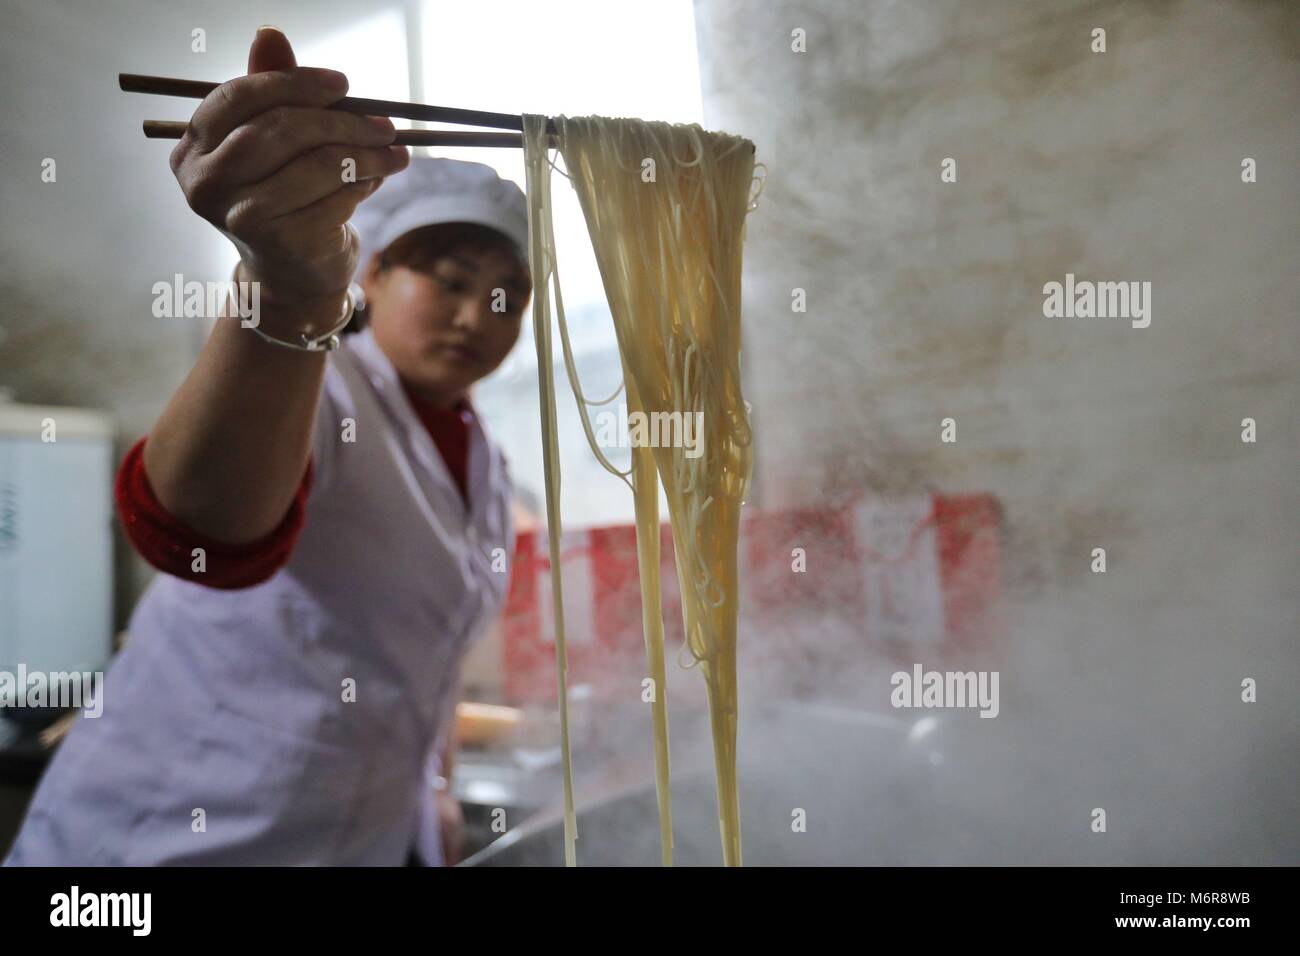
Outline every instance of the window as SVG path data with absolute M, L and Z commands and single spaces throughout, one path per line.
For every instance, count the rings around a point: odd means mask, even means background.
M 580 2 L 560 5 L 492 0 L 467 4 L 427 0 L 418 8 L 421 42 L 413 48 L 420 68 L 413 72 L 412 97 L 434 104 L 519 113 L 632 116 L 676 122 L 702 122 L 702 105 L 692 5 L 688 0 L 658 0 L 651 4 Z M 613 395 L 622 376 L 613 327 L 579 203 L 557 172 L 553 177 L 558 268 L 575 358 L 585 393 L 596 401 Z M 544 518 L 544 484 L 540 438 L 536 356 L 530 317 L 526 316 L 520 342 L 501 368 L 477 387 L 473 399 L 493 435 L 505 450 L 522 504 Z M 555 348 L 562 485 L 561 511 L 566 528 L 632 522 L 633 501 L 624 484 L 604 471 L 588 447 L 564 371 L 557 334 Z M 432 154 L 488 164 L 523 187 L 525 177 L 522 153 L 516 149 L 433 149 Z M 627 449 L 608 449 L 606 454 L 618 468 L 626 468 L 631 458 Z M 622 397 L 607 407 L 616 412 Z

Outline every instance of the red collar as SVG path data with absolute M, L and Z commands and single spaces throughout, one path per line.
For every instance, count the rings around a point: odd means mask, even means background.
M 458 419 L 464 421 L 466 416 L 474 416 L 474 410 L 467 397 L 463 397 L 450 407 L 438 407 L 417 393 L 403 380 L 399 378 L 404 392 L 411 404 L 422 420 L 444 421 L 451 419 Z

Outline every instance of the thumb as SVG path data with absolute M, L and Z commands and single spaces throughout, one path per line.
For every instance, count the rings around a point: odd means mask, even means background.
M 274 70 L 290 69 L 297 66 L 296 59 L 290 43 L 286 36 L 276 28 L 268 25 L 259 27 L 249 51 L 247 72 L 250 74 Z

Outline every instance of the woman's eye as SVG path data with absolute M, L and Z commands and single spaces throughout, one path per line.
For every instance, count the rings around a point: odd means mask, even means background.
M 444 288 L 449 291 L 456 294 L 462 294 L 468 290 L 468 284 L 458 279 L 455 279 L 444 276 L 434 276 Z

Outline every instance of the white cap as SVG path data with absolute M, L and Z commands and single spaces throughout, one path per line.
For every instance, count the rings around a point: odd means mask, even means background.
M 429 225 L 451 222 L 476 223 L 496 229 L 514 242 L 523 258 L 527 258 L 528 241 L 527 206 L 523 191 L 512 181 L 503 179 L 488 165 L 451 159 L 413 156 L 407 169 L 388 177 L 378 190 L 359 205 L 350 221 L 360 236 L 359 274 L 367 266 L 371 257 L 408 232 Z

